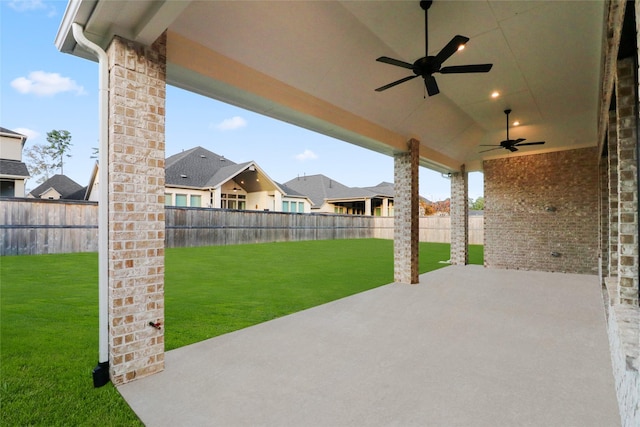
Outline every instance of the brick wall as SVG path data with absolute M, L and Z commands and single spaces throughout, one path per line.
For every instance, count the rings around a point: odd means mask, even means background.
M 600 179 L 599 183 L 600 203 L 599 207 L 600 227 L 600 243 L 599 252 L 601 259 L 600 264 L 602 269 L 601 273 L 603 278 L 609 276 L 609 244 L 610 240 L 609 233 L 609 179 L 608 160 L 606 156 L 600 159 L 599 171 Z
M 468 219 L 468 174 L 463 164 L 460 172 L 454 174 L 451 178 L 451 203 L 450 207 L 451 225 L 451 256 L 450 260 L 452 265 L 464 265 L 468 264 L 468 242 L 469 238 Z
M 166 60 L 166 39 L 163 35 L 149 48 L 115 37 L 107 51 L 109 59 L 109 183 L 109 352 L 111 381 L 117 385 L 158 372 L 164 368 L 164 340 L 163 331 L 150 326 L 150 322 L 164 324 L 164 163 L 165 155 L 164 136 Z
M 617 117 L 615 111 L 609 111 L 609 122 L 607 138 L 607 153 L 609 176 L 608 188 L 609 206 L 609 228 L 608 232 L 609 242 L 608 272 L 611 277 L 617 277 L 618 265 L 618 163 L 617 124 L 616 126 Z
M 399 283 L 416 284 L 419 279 L 419 271 L 418 267 L 419 257 L 419 196 L 418 191 L 419 141 L 411 139 L 408 143 L 408 151 L 394 154 L 394 181 L 395 185 L 394 214 L 394 281 Z
M 618 61 L 616 93 L 618 175 L 618 270 L 620 303 L 638 306 L 638 210 L 637 155 L 637 117 L 635 65 L 634 57 Z
M 587 274 L 598 274 L 598 180 L 596 147 L 535 155 L 503 158 L 484 162 L 485 195 L 485 263 L 487 267 Z

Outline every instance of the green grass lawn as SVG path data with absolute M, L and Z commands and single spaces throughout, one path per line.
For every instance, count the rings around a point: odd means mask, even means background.
M 97 257 L 95 253 L 73 254 L 5 257 L 0 258 L 0 425 L 14 426 L 33 425 L 111 425 L 115 426 L 142 425 L 111 383 L 94 390 L 90 374 L 98 359 Z M 165 260 L 165 342 L 168 350 L 206 339 L 392 282 L 393 278 L 393 242 L 388 240 L 367 239 L 276 243 L 248 245 L 167 249 Z M 447 266 L 438 262 L 449 259 L 449 244 L 421 243 L 420 273 Z M 470 263 L 482 264 L 483 246 L 470 246 Z

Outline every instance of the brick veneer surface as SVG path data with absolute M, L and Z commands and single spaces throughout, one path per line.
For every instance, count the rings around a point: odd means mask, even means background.
M 590 274 L 598 274 L 598 183 L 599 179 L 596 148 L 590 148 L 484 161 L 485 189 L 485 263 L 486 267 Z M 557 257 L 552 256 L 553 251 L 557 253 Z M 552 212 L 546 208 L 556 208 Z
M 451 209 L 450 213 L 451 219 L 451 241 L 450 260 L 452 265 L 466 265 L 468 262 L 468 175 L 463 164 L 460 172 L 455 174 L 451 178 Z
M 638 306 L 638 214 L 637 151 L 637 118 L 635 63 L 633 57 L 618 61 L 616 92 L 618 174 L 618 268 L 620 302 Z
M 121 384 L 159 371 L 164 368 L 164 343 L 163 328 L 159 330 L 148 324 L 164 324 L 164 140 L 166 53 L 166 39 L 163 35 L 150 49 L 116 37 L 109 48 L 110 78 L 109 175 L 109 321 L 111 379 L 114 384 Z
M 395 153 L 394 158 L 394 177 L 396 196 L 395 200 L 394 231 L 394 281 L 402 283 L 413 284 L 418 283 L 418 261 L 419 226 L 418 203 L 418 157 L 419 141 L 412 140 L 408 141 L 408 153 Z

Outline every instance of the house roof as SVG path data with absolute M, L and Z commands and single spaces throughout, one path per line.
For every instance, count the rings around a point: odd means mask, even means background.
M 227 167 L 237 165 L 236 163 L 201 147 L 196 147 L 176 154 L 167 158 L 165 164 L 165 181 L 166 185 L 183 187 L 200 188 L 212 187 L 224 177 L 230 177 L 234 168 L 230 169 Z M 219 176 L 214 179 L 217 174 Z
M 301 193 L 293 189 L 285 184 L 280 183 L 276 183 L 283 191 L 285 195 L 291 197 L 308 198 L 307 195 Z
M 60 194 L 62 199 L 74 199 L 83 200 L 85 188 L 71 179 L 64 175 L 56 174 L 37 187 L 30 191 L 30 193 L 33 197 L 38 198 L 45 192 L 51 188 L 55 189 Z
M 27 137 L 24 135 L 6 128 L 2 127 L 0 127 L 0 134 L 5 134 L 8 136 L 14 136 L 26 139 Z
M 25 163 L 20 161 L 5 159 L 0 159 L 0 175 L 19 177 L 30 177 L 29 172 Z
M 322 174 L 299 177 L 295 178 L 285 183 L 284 185 L 297 192 L 305 195 L 310 198 L 314 206 L 318 207 L 328 200 L 336 200 L 357 199 L 372 198 L 377 196 L 388 197 L 393 197 L 393 192 L 389 192 L 389 186 L 393 187 L 393 184 L 387 183 L 382 183 L 375 187 L 369 187 L 365 188 L 357 187 L 349 187 Z
M 379 196 L 388 197 L 394 197 L 395 193 L 394 184 L 387 182 L 382 182 L 377 185 L 372 187 L 363 187 Z
M 218 187 L 234 178 L 247 192 L 259 191 L 266 189 L 273 189 L 278 186 L 259 167 L 254 161 L 250 161 L 238 164 L 220 155 L 199 146 L 168 157 L 165 163 L 165 184 L 169 186 L 184 188 L 205 189 Z M 256 174 L 250 177 L 259 179 L 249 179 L 251 174 Z

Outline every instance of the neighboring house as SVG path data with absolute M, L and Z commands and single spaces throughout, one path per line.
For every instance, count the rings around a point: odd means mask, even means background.
M 205 207 L 228 209 L 297 212 L 306 213 L 310 212 L 311 201 L 297 193 L 289 194 L 274 181 L 253 161 L 238 164 L 226 158 L 201 147 L 195 147 L 167 158 L 165 164 L 165 204 L 169 206 Z
M 64 175 L 56 174 L 34 189 L 30 191 L 27 197 L 32 198 L 49 199 L 85 200 L 86 188 Z
M 197 207 L 303 213 L 311 213 L 311 199 L 274 181 L 253 161 L 238 164 L 220 155 L 198 146 L 169 157 L 165 161 L 165 206 Z M 86 196 L 86 200 L 97 201 L 99 184 L 98 164 L 96 163 L 92 173 Z
M 22 160 L 22 153 L 27 137 L 5 128 L 0 127 L 0 196 L 9 197 L 25 197 L 25 182 L 30 176 L 26 165 Z
M 316 212 L 346 214 L 384 216 L 393 216 L 393 209 L 394 187 L 392 183 L 383 182 L 373 187 L 348 187 L 322 174 L 298 177 L 283 184 L 293 190 L 310 198 L 312 202 L 311 211 Z

